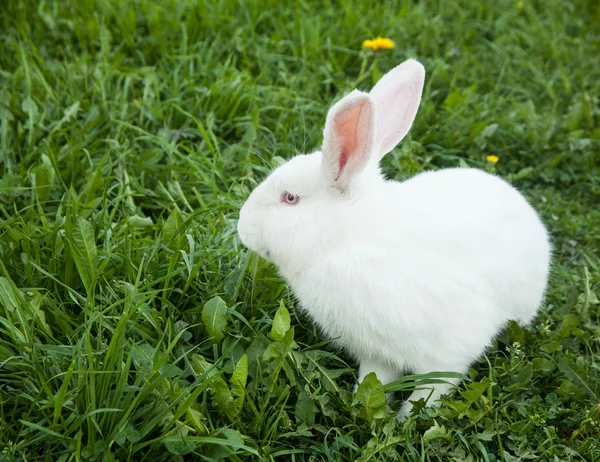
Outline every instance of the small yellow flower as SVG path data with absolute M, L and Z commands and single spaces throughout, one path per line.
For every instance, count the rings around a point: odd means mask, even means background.
M 492 163 L 495 164 L 499 161 L 499 157 L 495 155 L 488 155 L 486 158 L 487 161 Z
M 524 8 L 524 4 L 523 2 L 519 2 L 517 5 L 518 10 L 519 9 L 523 9 Z
M 391 49 L 395 47 L 395 43 L 389 38 L 377 37 L 376 39 L 363 41 L 362 48 L 369 48 L 373 50 L 380 50 L 380 49 L 384 50 Z

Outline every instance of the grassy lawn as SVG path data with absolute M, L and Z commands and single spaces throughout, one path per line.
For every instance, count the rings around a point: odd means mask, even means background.
M 596 0 L 512 1 L 362 1 L 109 0 L 0 1 L 0 461 L 143 460 L 207 460 L 600 461 L 600 4 Z M 383 161 L 386 174 L 401 181 L 427 169 L 464 165 L 493 170 L 525 193 L 551 231 L 555 252 L 548 297 L 535 324 L 526 330 L 512 323 L 470 372 L 470 379 L 438 409 L 423 408 L 405 424 L 396 423 L 394 407 L 384 405 L 382 385 L 371 382 L 356 398 L 351 394 L 357 364 L 331 344 L 299 309 L 274 267 L 242 248 L 236 233 L 237 212 L 250 191 L 279 161 L 319 147 L 326 110 L 336 98 L 356 87 L 367 91 L 382 74 L 410 56 L 421 60 L 428 72 L 420 111 L 409 136 Z M 361 50 L 362 41 L 380 35 L 394 39 L 396 49 L 374 53 Z

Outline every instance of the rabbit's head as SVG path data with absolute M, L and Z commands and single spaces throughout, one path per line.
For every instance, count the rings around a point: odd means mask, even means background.
M 422 93 L 425 73 L 422 65 L 414 60 L 408 60 L 387 73 L 368 94 L 355 90 L 336 103 L 327 114 L 321 151 L 306 155 L 298 155 L 271 173 L 252 193 L 240 211 L 238 231 L 243 244 L 279 266 L 283 273 L 299 271 L 315 263 L 322 256 L 353 238 L 367 219 L 366 210 L 377 208 L 377 193 L 384 182 L 379 172 L 378 161 L 406 135 L 415 117 Z

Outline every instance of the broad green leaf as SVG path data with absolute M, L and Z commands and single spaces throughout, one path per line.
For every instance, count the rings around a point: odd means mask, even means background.
M 212 365 L 203 357 L 197 354 L 192 354 L 191 366 L 196 374 L 201 375 L 207 374 L 207 379 L 210 383 L 208 386 L 212 394 L 212 399 L 222 414 L 232 418 L 234 407 L 236 404 L 234 401 L 234 396 L 226 382 L 219 374 L 223 372 Z M 247 375 L 247 358 L 245 354 L 238 362 L 234 371 L 231 381 L 236 383 L 238 387 L 242 386 L 242 390 L 236 389 L 237 393 L 241 391 L 242 401 L 239 405 L 240 409 L 243 403 L 243 396 Z
M 87 179 L 83 188 L 82 196 L 85 200 L 89 201 L 93 199 L 96 191 L 98 189 L 104 184 L 105 178 L 102 173 L 101 169 L 97 167 L 95 170 L 89 173 Z
M 94 229 L 90 222 L 80 217 L 75 217 L 72 227 L 72 233 L 70 243 L 72 254 L 80 276 L 88 294 L 92 294 L 94 285 L 96 280 L 96 270 L 98 266 L 98 260 Z
M 46 320 L 46 316 L 45 312 L 42 308 L 44 301 L 44 296 L 38 291 L 34 291 L 29 293 L 30 300 L 26 307 L 30 310 L 31 316 L 46 333 L 51 333 L 51 329 L 50 326 Z
M 285 358 L 292 348 L 294 336 L 294 329 L 290 328 L 286 333 L 283 339 L 278 341 L 272 342 L 265 350 L 263 354 L 262 360 L 267 361 L 274 358 Z
M 443 426 L 438 425 L 440 424 L 435 423 L 434 425 L 424 432 L 423 437 L 423 441 L 426 442 L 436 439 L 442 438 L 444 439 L 451 440 L 450 436 L 450 432 Z
M 486 429 L 479 433 L 475 435 L 476 438 L 482 441 L 491 441 L 497 438 L 497 431 L 495 430 Z
M 30 119 L 36 119 L 39 111 L 38 112 L 38 107 L 31 97 L 27 97 L 22 101 L 21 108 L 24 112 L 28 114 Z M 33 128 L 31 125 L 29 128 Z
M 551 354 L 556 351 L 562 349 L 562 345 L 558 342 L 554 341 L 550 341 L 541 345 L 540 348 L 541 351 L 546 353 Z
M 216 378 L 210 387 L 213 394 L 212 396 L 213 400 L 217 405 L 222 414 L 229 416 L 231 407 L 233 402 L 233 397 L 231 393 L 230 389 L 224 380 L 220 378 Z
M 199 375 L 207 374 L 207 379 L 211 378 L 216 375 L 219 375 L 219 369 L 212 364 L 207 361 L 204 357 L 198 354 L 193 354 L 192 356 L 191 365 L 195 373 Z
M 509 452 L 506 450 L 504 450 L 503 453 L 503 457 L 505 462 L 520 462 L 524 459 L 523 458 L 514 456 Z
M 77 101 L 64 110 L 64 119 L 69 120 L 73 117 L 77 115 L 80 109 L 80 103 L 81 102 Z
M 64 124 L 68 122 L 77 115 L 80 109 L 80 103 L 81 102 L 77 101 L 70 106 L 64 110 L 64 115 L 62 119 L 55 124 L 52 130 L 51 134 L 53 134 L 61 128 Z
M 534 173 L 534 168 L 530 166 L 523 168 L 515 175 L 514 179 L 517 180 L 521 180 L 530 176 L 533 171 Z
M 246 383 L 248 375 L 248 357 L 244 354 L 237 363 L 230 381 L 231 385 L 231 394 L 233 398 L 233 401 L 230 407 L 228 414 L 231 420 L 235 420 L 241 412 L 244 400 Z
M 507 329 L 509 337 L 511 344 L 516 342 L 521 343 L 525 340 L 525 335 L 523 330 L 521 326 L 515 321 L 511 321 L 509 324 Z
M 32 181 L 35 191 L 40 202 L 43 202 L 47 200 L 49 196 L 54 178 L 54 169 L 49 158 L 44 153 L 41 157 L 41 162 L 32 170 Z
M 149 217 L 142 217 L 138 215 L 129 216 L 127 220 L 129 224 L 130 225 L 135 228 L 148 228 L 153 226 L 154 224 L 151 218 Z
M 561 380 L 557 390 L 563 397 L 568 397 L 568 399 L 581 400 L 587 395 L 584 390 L 581 389 L 579 385 L 576 385 L 567 379 Z
M 361 414 L 370 422 L 385 415 L 386 402 L 384 389 L 382 384 L 379 380 L 374 372 L 372 372 L 366 375 L 360 384 L 353 400 L 353 404 L 361 403 L 364 407 Z
M 388 461 L 388 458 L 383 458 L 380 456 L 391 448 L 394 448 L 406 442 L 406 437 L 402 435 L 400 436 L 391 436 L 395 433 L 391 429 L 387 429 L 387 424 L 383 432 L 388 436 L 382 440 L 380 435 L 372 437 L 361 451 L 361 456 L 354 460 L 357 462 L 372 462 L 384 460 Z
M 588 123 L 593 123 L 593 106 L 590 98 L 587 93 L 583 93 L 570 107 L 569 111 L 566 117 L 567 126 L 571 132 L 575 131 Z
M 585 370 L 574 362 L 565 357 L 561 356 L 558 361 L 557 365 L 559 370 L 564 374 L 569 381 L 582 390 L 597 401 L 598 401 L 597 395 L 588 380 L 587 374 Z
M 575 287 L 571 287 L 566 302 L 561 306 L 557 307 L 557 312 L 564 320 L 564 316 L 571 312 L 578 301 L 579 294 Z
M 23 315 L 26 309 L 24 297 L 19 290 L 15 287 L 12 281 L 4 277 L 0 277 L 0 309 L 5 308 L 8 312 L 4 317 L 2 311 L 0 311 L 0 327 L 5 326 L 11 335 L 18 343 L 25 342 L 29 342 L 30 331 L 27 327 L 27 322 L 23 322 Z M 14 323 L 13 316 L 19 324 L 18 328 Z
M 539 357 L 533 359 L 532 362 L 533 367 L 534 371 L 540 371 L 546 373 L 551 372 L 555 367 L 555 366 L 554 362 L 548 359 Z
M 12 287 L 8 279 L 4 277 L 0 277 L 0 303 L 7 311 L 12 312 L 16 311 L 19 305 L 19 299 L 16 297 L 21 297 L 21 294 L 14 292 Z
M 453 396 L 446 399 L 442 397 L 439 401 L 446 406 L 441 408 L 439 412 L 447 418 L 451 419 L 456 417 L 467 411 L 470 408 L 471 404 L 470 402 L 459 399 L 455 399 L 457 398 Z
M 217 343 L 221 341 L 225 336 L 227 324 L 227 307 L 224 301 L 218 296 L 216 296 L 205 303 L 202 313 L 202 320 L 206 329 L 214 342 Z
M 470 165 L 462 158 L 460 158 L 459 161 L 459 168 L 470 168 Z
M 472 383 L 468 385 L 468 390 L 461 392 L 461 395 L 471 404 L 475 402 L 485 391 L 489 389 L 491 383 L 489 378 L 486 377 L 479 382 Z
M 140 441 L 141 437 L 141 433 L 137 430 L 136 430 L 132 424 L 128 423 L 122 430 L 117 433 L 115 437 L 115 441 L 120 445 L 125 445 L 126 441 L 135 442 Z
M 266 366 L 268 372 L 265 378 L 267 385 L 272 390 L 276 385 L 279 379 L 279 375 L 282 368 L 287 369 L 284 365 L 286 363 L 286 359 L 292 348 L 295 344 L 294 339 L 294 329 L 292 326 L 288 331 L 282 340 L 271 342 L 265 350 L 262 357 L 262 361 L 268 363 Z M 290 371 L 286 371 L 287 374 Z
M 297 423 L 304 423 L 308 425 L 314 425 L 315 421 L 316 411 L 316 407 L 313 401 L 303 389 L 298 394 L 298 399 L 296 403 L 295 410 L 295 415 Z
M 289 384 L 292 388 L 296 386 L 296 378 L 295 374 L 294 369 L 288 361 L 282 361 L 281 365 L 284 372 L 287 377 Z
M 577 327 L 579 326 L 579 317 L 575 314 L 570 313 L 565 315 L 560 325 L 557 329 L 557 333 L 561 339 L 568 337 L 571 332 Z
M 141 433 L 132 426 L 134 425 L 128 424 L 126 428 L 126 439 L 132 442 L 136 442 L 141 440 Z
M 505 387 L 506 391 L 512 392 L 516 391 L 522 388 L 529 383 L 533 375 L 533 366 L 529 361 L 526 364 L 519 368 L 519 371 L 513 379 L 511 385 Z
M 198 444 L 189 438 L 185 433 L 187 433 L 184 429 L 180 429 L 179 432 L 180 434 L 173 439 L 167 438 L 163 439 L 163 443 L 169 452 L 175 455 L 179 456 L 183 456 L 191 453 L 197 448 Z
M 248 358 L 246 354 L 244 354 L 237 363 L 230 381 L 232 385 L 233 395 L 236 396 L 243 396 L 248 374 Z
M 464 103 L 465 95 L 457 90 L 455 90 L 448 95 L 444 101 L 443 104 L 444 109 L 451 110 Z
M 206 418 L 201 411 L 195 408 L 195 406 L 200 406 L 195 404 L 186 409 L 187 421 L 195 428 L 198 433 L 203 434 L 207 433 L 208 429 L 203 422 Z
M 146 343 L 140 343 L 135 345 L 134 346 L 132 352 L 132 359 L 135 366 L 137 370 L 141 373 L 145 375 L 149 375 L 153 369 L 155 353 L 156 353 L 155 349 L 150 344 Z
M 290 315 L 282 300 L 280 302 L 280 306 L 276 312 L 271 330 L 269 334 L 269 337 L 275 340 L 282 340 L 289 329 L 291 322 Z
M 488 125 L 482 130 L 481 135 L 482 138 L 488 138 L 494 135 L 494 134 L 497 130 L 500 124 L 494 123 Z
M 170 249 L 174 250 L 178 249 L 180 241 L 182 237 L 181 232 L 181 228 L 183 221 L 179 209 L 174 208 L 167 219 L 164 223 L 162 231 L 163 237 L 166 244 Z
M 262 361 L 266 362 L 272 359 L 277 358 L 282 356 L 281 347 L 281 341 L 277 341 L 269 344 L 265 350 L 262 357 Z
M 259 457 L 259 453 L 254 449 L 249 447 L 244 444 L 244 438 L 239 431 L 229 428 L 221 428 L 210 436 L 186 437 L 187 440 L 196 442 L 204 445 L 202 449 L 202 456 L 215 460 L 224 460 L 234 453 L 240 454 L 240 451 Z M 167 441 L 171 438 L 175 439 L 177 437 L 166 437 Z
M 486 414 L 486 410 L 484 409 L 479 409 L 472 407 L 470 407 L 465 411 L 464 416 L 466 417 L 471 421 L 478 421 Z

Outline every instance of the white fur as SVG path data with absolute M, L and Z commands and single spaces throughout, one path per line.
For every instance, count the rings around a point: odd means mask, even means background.
M 297 156 L 273 172 L 250 196 L 241 211 L 237 230 L 243 243 L 277 265 L 313 321 L 360 361 L 359 381 L 370 372 L 375 372 L 383 383 L 391 382 L 406 372 L 454 371 L 466 374 L 470 364 L 480 357 L 495 335 L 512 319 L 528 325 L 536 315 L 546 287 L 552 253 L 546 229 L 531 206 L 517 190 L 499 178 L 476 169 L 449 169 L 423 173 L 403 183 L 383 180 L 376 163 L 407 132 L 414 118 L 423 87 L 424 69 L 412 59 L 391 71 L 375 86 L 376 97 L 355 91 L 332 107 L 327 119 L 322 152 Z M 434 389 L 415 391 L 401 409 L 400 417 L 407 417 L 413 401 L 430 396 L 430 405 L 451 389 L 450 385 L 435 385 Z M 284 190 L 301 196 L 298 205 L 289 205 L 279 201 Z M 371 159 L 376 168 L 365 168 L 365 156 Z M 345 156 L 348 160 L 343 166 L 338 160 Z M 394 102 L 392 108 L 381 101 Z M 343 184 L 337 179 L 345 174 Z

